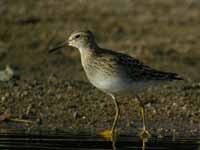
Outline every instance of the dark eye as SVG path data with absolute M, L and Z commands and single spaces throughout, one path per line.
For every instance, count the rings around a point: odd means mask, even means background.
M 80 36 L 81 35 L 76 35 L 75 38 L 79 38 Z

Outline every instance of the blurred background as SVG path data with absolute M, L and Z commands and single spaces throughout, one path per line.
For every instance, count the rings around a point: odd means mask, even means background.
M 147 102 L 147 111 L 149 111 L 150 129 L 153 133 L 164 134 L 171 134 L 173 129 L 179 133 L 183 133 L 189 135 L 197 135 L 199 127 L 200 107 L 199 96 L 200 98 L 200 41 L 200 1 L 196 0 L 169 0 L 165 1 L 157 0 L 150 0 L 146 1 L 136 0 L 103 0 L 99 1 L 79 0 L 75 1 L 69 0 L 0 0 L 0 67 L 2 71 L 7 64 L 14 68 L 18 68 L 20 80 L 0 83 L 0 113 L 7 111 L 15 117 L 25 119 L 32 120 L 34 125 L 22 127 L 21 128 L 59 129 L 63 130 L 70 129 L 74 130 L 85 129 L 109 128 L 112 123 L 114 115 L 114 106 L 111 99 L 96 89 L 91 86 L 87 80 L 81 65 L 79 53 L 76 49 L 67 47 L 60 52 L 53 54 L 48 54 L 48 49 L 55 47 L 64 41 L 68 39 L 69 34 L 77 30 L 88 29 L 94 32 L 99 46 L 125 53 L 135 57 L 155 68 L 180 74 L 190 81 L 189 83 L 183 83 L 177 88 L 167 87 L 160 91 L 146 93 L 142 96 Z M 137 102 L 131 101 L 130 98 L 124 98 L 120 101 L 122 110 L 121 121 L 119 128 L 123 131 L 127 129 L 138 131 L 141 126 L 139 117 Z

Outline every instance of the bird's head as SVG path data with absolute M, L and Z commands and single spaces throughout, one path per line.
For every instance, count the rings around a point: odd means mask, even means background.
M 77 48 L 81 51 L 83 49 L 91 48 L 95 46 L 97 46 L 95 40 L 94 36 L 92 32 L 88 30 L 84 31 L 73 32 L 69 37 L 68 40 L 64 42 L 64 43 L 57 47 L 50 50 L 50 52 L 52 52 L 63 47 L 68 46 L 66 45 L 71 46 Z
M 95 44 L 95 39 L 93 33 L 89 31 L 78 31 L 80 32 L 75 32 L 70 35 L 68 39 L 68 45 L 79 49 L 82 48 L 86 48 L 91 45 L 94 44 Z

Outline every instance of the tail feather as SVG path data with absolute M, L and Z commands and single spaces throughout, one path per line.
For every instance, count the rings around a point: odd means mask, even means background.
M 181 76 L 175 73 L 171 73 L 170 77 L 168 78 L 171 78 L 173 80 L 183 80 L 185 79 Z
M 157 76 L 160 76 L 156 79 L 161 80 L 170 80 L 168 81 L 175 80 L 183 80 L 185 79 L 181 76 L 175 73 L 164 72 L 160 72 L 158 73 L 159 75 Z

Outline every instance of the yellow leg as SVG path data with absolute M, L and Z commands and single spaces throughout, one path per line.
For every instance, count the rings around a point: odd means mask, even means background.
M 112 135 L 111 141 L 112 139 L 113 143 L 116 139 L 116 127 L 119 116 L 119 107 L 116 99 L 112 94 L 111 96 L 114 101 L 115 107 L 115 117 L 113 122 L 111 131 Z
M 141 116 L 142 118 L 143 128 L 140 134 L 140 136 L 143 140 L 146 139 L 146 140 L 150 137 L 150 133 L 149 132 L 146 128 L 145 112 L 145 108 L 143 103 L 139 97 L 137 95 L 137 98 L 140 104 Z
M 148 139 L 150 137 L 150 133 L 149 132 L 146 128 L 145 118 L 144 109 L 145 108 L 141 107 L 141 113 L 143 125 L 143 128 L 140 134 L 140 137 L 143 139 Z
M 108 140 L 111 140 L 113 145 L 113 147 L 114 147 L 116 139 L 116 129 L 117 123 L 119 116 L 119 108 L 116 98 L 112 95 L 110 95 L 114 101 L 115 107 L 115 116 L 112 126 L 111 130 L 106 130 L 100 133 L 99 134 L 103 137 Z

